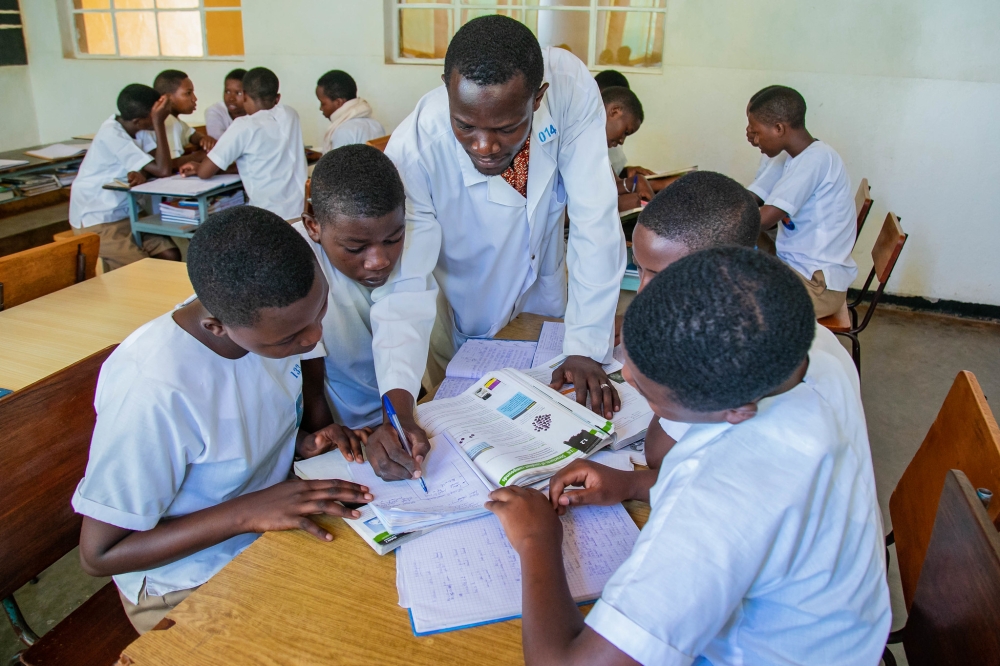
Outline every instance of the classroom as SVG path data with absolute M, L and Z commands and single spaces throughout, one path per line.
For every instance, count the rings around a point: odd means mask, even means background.
M 1000 654 L 1000 429 L 988 398 L 1000 393 L 1000 266 L 989 248 L 1000 242 L 1000 124 L 1000 4 L 988 0 L 845 2 L 699 0 L 0 0 L 0 488 L 0 658 L 12 664 L 745 664 L 994 664 Z

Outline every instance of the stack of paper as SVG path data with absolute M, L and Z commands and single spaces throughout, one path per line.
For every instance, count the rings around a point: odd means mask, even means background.
M 171 177 L 152 180 L 132 188 L 132 192 L 185 197 L 197 196 L 222 186 L 232 184 L 240 181 L 239 174 L 220 174 L 208 179 L 201 179 L 197 177 L 185 177 L 177 175 Z
M 22 160 L 0 159 L 0 170 L 11 168 L 18 166 L 26 165 L 30 163 L 28 160 Z
M 461 394 L 486 373 L 506 368 L 513 368 L 521 370 L 530 368 L 537 364 L 533 362 L 536 348 L 536 342 L 487 339 L 470 339 L 461 346 L 446 368 L 446 377 L 439 387 L 435 395 L 435 400 L 454 397 Z
M 29 151 L 25 151 L 25 154 L 39 159 L 52 160 L 64 159 L 84 154 L 89 148 L 91 144 L 89 142 L 84 144 L 64 144 L 60 143 L 54 144 L 38 149 Z
M 10 176 L 5 178 L 4 182 L 17 188 L 21 195 L 26 197 L 38 195 L 43 193 L 60 189 L 61 187 L 59 180 L 53 174 L 27 174 L 20 176 Z
M 400 606 L 408 608 L 414 633 L 419 636 L 516 618 L 520 616 L 522 607 L 522 584 L 519 558 L 507 539 L 497 518 L 491 515 L 441 528 L 406 545 L 397 552 L 397 585 Z M 571 594 L 578 603 L 596 600 L 606 583 L 631 552 L 639 533 L 638 528 L 620 504 L 610 507 L 590 506 L 571 509 L 563 518 L 563 560 Z
M 201 222 L 198 201 L 189 199 L 173 199 L 159 203 L 161 221 L 185 224 L 197 223 Z M 219 195 L 212 197 L 207 208 L 207 213 L 210 215 L 225 209 L 245 204 L 245 196 L 242 189 L 228 195 Z
M 698 170 L 698 165 L 694 166 L 660 172 L 645 176 L 646 180 L 652 180 L 683 175 L 690 172 Z

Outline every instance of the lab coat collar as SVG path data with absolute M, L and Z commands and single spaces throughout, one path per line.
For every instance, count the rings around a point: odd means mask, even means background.
M 499 175 L 495 176 L 487 176 L 479 172 L 475 167 L 471 159 L 456 138 L 454 138 L 456 154 L 462 173 L 464 184 L 467 188 L 483 182 L 487 182 L 487 200 L 493 203 L 514 207 L 524 207 L 526 200 Z M 530 177 L 530 161 L 529 163 L 529 179 Z

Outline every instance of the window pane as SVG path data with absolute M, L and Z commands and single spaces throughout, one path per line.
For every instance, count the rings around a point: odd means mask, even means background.
M 158 22 L 161 55 L 180 57 L 199 57 L 203 55 L 200 12 L 196 11 L 162 11 L 157 14 Z
M 664 13 L 640 12 L 616 12 L 600 11 L 598 15 L 597 38 L 598 66 L 613 65 L 624 67 L 658 67 L 662 61 Z
M 0 66 L 19 65 L 27 65 L 28 61 L 24 39 L 23 32 L 21 28 L 0 29 Z
M 542 47 L 557 46 L 570 51 L 586 63 L 588 57 L 589 35 L 589 11 L 565 11 L 522 9 L 466 9 L 461 12 L 462 24 L 481 16 L 496 14 L 508 16 L 525 24 L 534 33 Z
M 156 0 L 156 5 L 158 8 L 175 9 L 179 9 L 192 8 L 197 9 L 199 6 L 198 0 Z
M 110 0 L 74 0 L 74 9 L 103 9 L 110 8 Z
M 462 4 L 470 5 L 489 6 L 504 6 L 534 8 L 539 7 L 543 8 L 555 6 L 578 7 L 590 7 L 590 0 L 462 0 Z
M 115 17 L 117 28 L 119 55 L 126 56 L 153 56 L 158 55 L 158 47 L 154 11 L 146 12 L 125 12 L 117 13 Z
M 598 0 L 599 6 L 624 7 L 629 7 L 638 9 L 653 8 L 666 8 L 666 0 Z
M 208 51 L 208 56 L 231 56 L 244 54 L 244 48 L 242 24 L 242 11 L 205 11 L 205 23 Z
M 116 9 L 139 9 L 154 8 L 154 0 L 114 0 L 114 5 Z
M 240 7 L 241 4 L 240 0 L 204 0 L 204 5 L 206 8 L 225 7 Z
M 451 34 L 450 23 L 451 11 L 442 9 L 400 9 L 399 14 L 399 58 L 444 58 Z
M 106 13 L 96 13 L 78 14 L 74 15 L 78 46 L 79 53 L 98 55 L 115 55 L 115 44 L 110 11 Z

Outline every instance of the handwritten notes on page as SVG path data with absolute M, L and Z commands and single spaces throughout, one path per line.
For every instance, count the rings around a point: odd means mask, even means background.
M 531 367 L 537 343 L 522 341 L 470 339 L 463 344 L 447 366 L 446 375 L 453 378 L 464 378 L 477 380 L 489 372 L 506 368 L 527 369 Z

